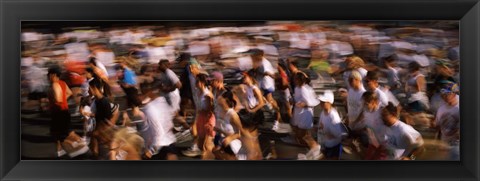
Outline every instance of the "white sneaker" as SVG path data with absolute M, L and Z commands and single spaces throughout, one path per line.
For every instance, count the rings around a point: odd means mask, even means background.
M 89 147 L 87 146 L 83 146 L 83 147 L 68 154 L 69 156 L 69 157 L 73 158 L 80 155 L 87 153 L 89 151 Z
M 182 143 L 190 140 L 194 138 L 191 135 L 191 134 L 190 130 L 186 130 L 182 132 L 175 133 L 176 141 L 177 139 L 176 143 Z
M 187 150 L 183 151 L 182 150 L 182 154 L 184 154 L 186 156 L 190 157 L 194 157 L 198 156 L 202 154 L 202 152 L 195 143 L 192 147 Z
M 66 151 L 71 158 L 73 158 L 80 155 L 87 153 L 89 151 L 89 147 L 86 144 L 81 138 L 79 141 L 71 142 L 70 144 L 68 143 L 64 143 L 62 146 Z
M 61 157 L 67 154 L 67 152 L 63 149 L 59 151 L 57 151 L 57 157 Z
M 285 123 L 278 123 L 275 130 L 274 128 L 271 129 L 275 131 L 275 132 L 284 134 L 285 133 L 290 133 L 292 130 L 290 125 Z
M 321 152 L 321 147 L 322 146 L 318 145 L 317 146 L 311 149 L 310 150 L 306 155 L 307 159 L 308 160 L 318 160 L 322 158 L 323 156 L 323 154 Z
M 297 156 L 297 160 L 307 160 L 307 158 L 305 154 L 299 153 Z
M 274 122 L 274 123 L 272 127 L 272 131 L 273 130 L 275 131 L 279 129 L 279 124 L 280 124 L 278 120 L 277 120 L 275 121 Z
M 270 153 L 263 159 L 268 160 L 272 159 L 273 155 L 272 157 L 272 153 Z

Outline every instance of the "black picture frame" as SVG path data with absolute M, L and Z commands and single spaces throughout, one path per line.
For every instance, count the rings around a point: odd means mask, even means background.
M 113 0 L 0 0 L 1 45 L 0 78 L 1 82 L 0 105 L 0 133 L 1 137 L 0 156 L 0 179 L 5 180 L 95 180 L 99 179 L 118 180 L 141 180 L 145 179 L 186 180 L 241 180 L 245 179 L 264 180 L 387 180 L 478 180 L 480 171 L 479 162 L 479 134 L 480 130 L 479 125 L 479 87 L 480 13 L 480 4 L 478 0 L 392 0 L 388 1 L 374 0 L 363 1 L 343 0 L 316 1 L 310 0 L 285 1 L 265 0 L 195 0 L 162 1 L 142 0 Z M 33 161 L 20 161 L 20 23 L 24 20 L 456 20 L 460 21 L 461 51 L 461 134 L 461 161 L 346 161 L 173 161 Z

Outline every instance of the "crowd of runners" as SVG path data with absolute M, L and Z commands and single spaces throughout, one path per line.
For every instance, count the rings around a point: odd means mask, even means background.
M 22 106 L 51 114 L 50 135 L 56 140 L 57 157 L 88 155 L 88 159 L 107 160 L 176 160 L 182 155 L 208 160 L 253 160 L 278 159 L 277 150 L 271 148 L 266 155 L 259 142 L 259 136 L 267 130 L 284 136 L 271 142 L 273 148 L 277 141 L 308 148 L 308 152 L 297 154 L 299 160 L 342 160 L 341 153 L 357 153 L 362 160 L 413 160 L 426 154 L 426 145 L 433 145 L 448 152 L 447 160 L 459 160 L 460 134 L 459 97 L 459 61 L 458 26 L 435 25 L 443 28 L 419 27 L 396 24 L 382 27 L 374 23 L 352 24 L 337 24 L 333 22 L 270 23 L 241 27 L 183 27 L 140 26 L 78 29 L 65 29 L 63 33 L 45 33 L 25 30 L 22 34 Z M 80 133 L 71 129 L 71 117 L 81 117 L 84 127 Z M 180 152 L 175 143 L 183 142 L 188 138 L 193 139 L 191 147 Z M 426 141 L 423 130 L 434 130 L 433 138 Z

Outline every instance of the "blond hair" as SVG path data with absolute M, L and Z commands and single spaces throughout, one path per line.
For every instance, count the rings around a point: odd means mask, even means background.
M 355 56 L 351 56 L 347 58 L 348 63 L 350 68 L 355 69 L 362 67 L 366 66 L 365 65 L 365 63 L 363 59 L 358 56 L 354 55 Z
M 349 78 L 350 79 L 362 80 L 362 74 L 361 76 L 360 72 L 356 71 L 352 71 Z
M 139 154 L 143 152 L 142 151 L 144 147 L 144 139 L 139 135 L 135 133 L 130 132 L 127 128 L 122 128 L 120 129 L 114 133 L 113 137 L 113 141 L 121 141 L 125 143 L 127 145 L 125 146 L 130 146 L 134 148 Z

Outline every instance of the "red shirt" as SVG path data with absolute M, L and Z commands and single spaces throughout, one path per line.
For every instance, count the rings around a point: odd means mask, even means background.
M 58 83 L 60 85 L 62 92 L 62 102 L 56 102 L 55 97 L 55 93 L 52 87 L 52 93 L 50 97 L 51 104 L 50 104 L 52 109 L 56 107 L 60 109 L 61 110 L 68 110 L 68 105 L 66 92 L 67 86 L 65 82 L 61 80 L 59 80 Z

